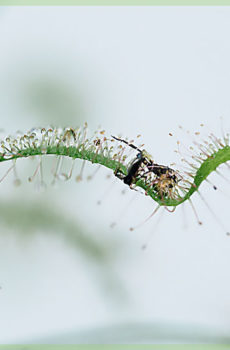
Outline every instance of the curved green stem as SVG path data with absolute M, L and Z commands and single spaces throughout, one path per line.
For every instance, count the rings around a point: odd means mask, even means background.
M 128 174 L 129 163 L 125 162 L 124 149 L 119 145 L 115 151 L 113 146 L 108 147 L 108 141 L 111 141 L 100 135 L 104 135 L 104 131 L 100 133 L 99 137 L 90 140 L 86 139 L 86 127 L 80 130 L 64 129 L 60 131 L 57 129 L 40 129 L 29 133 L 23 136 L 18 136 L 17 139 L 6 138 L 6 141 L 2 141 L 2 146 L 3 151 L 0 155 L 0 162 L 39 155 L 51 155 L 71 157 L 73 159 L 81 159 L 102 165 L 116 172 L 117 170 L 124 175 Z M 230 147 L 226 138 L 224 138 L 224 144 L 221 140 L 215 139 L 212 143 L 208 153 L 203 158 L 199 158 L 200 166 L 198 167 L 193 166 L 193 176 L 188 183 L 190 184 L 183 193 L 173 197 L 159 195 L 155 188 L 147 184 L 144 178 L 139 177 L 134 182 L 135 186 L 142 188 L 148 196 L 149 196 L 161 206 L 171 206 L 175 207 L 190 199 L 193 193 L 197 191 L 202 182 L 220 165 L 230 160 Z
M 193 182 L 185 195 L 178 199 L 164 198 L 163 200 L 155 194 L 155 192 L 150 189 L 146 188 L 145 184 L 142 180 L 138 180 L 136 184 L 138 186 L 145 190 L 150 197 L 156 201 L 159 205 L 168 206 L 173 206 L 175 207 L 181 204 L 190 198 L 194 192 L 196 192 L 201 184 L 212 172 L 216 170 L 218 166 L 230 160 L 230 146 L 227 145 L 215 152 L 209 157 L 203 161 L 203 162 L 197 170 L 194 178 Z
M 45 153 L 41 147 L 33 148 L 29 148 L 19 151 L 10 158 L 4 158 L 4 156 L 0 156 L 0 162 L 6 161 L 14 159 L 24 158 L 32 156 L 43 155 L 49 155 L 64 156 L 69 157 L 73 159 L 80 159 L 89 161 L 92 163 L 97 163 L 110 169 L 115 170 L 119 168 L 125 174 L 128 172 L 125 166 L 117 161 L 109 158 L 100 154 L 96 154 L 95 152 L 87 150 L 81 150 L 75 147 L 57 146 L 47 146 Z

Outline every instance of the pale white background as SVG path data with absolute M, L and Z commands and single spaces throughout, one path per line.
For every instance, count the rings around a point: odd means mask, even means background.
M 90 184 L 85 179 L 81 185 L 72 180 L 68 183 L 61 183 L 54 189 L 48 184 L 47 192 L 38 191 L 26 181 L 38 163 L 27 160 L 17 165 L 23 186 L 14 188 L 11 175 L 0 185 L 2 214 L 0 231 L 0 342 L 62 341 L 65 333 L 71 334 L 64 341 L 95 341 L 98 330 L 108 327 L 115 335 L 106 341 L 167 341 L 179 339 L 197 340 L 196 331 L 205 337 L 217 336 L 219 340 L 229 336 L 230 326 L 230 239 L 198 198 L 193 200 L 204 225 L 199 227 L 188 204 L 183 211 L 180 207 L 174 214 L 164 213 L 156 230 L 157 217 L 134 232 L 129 231 L 130 226 L 137 224 L 150 214 L 155 206 L 150 199 L 139 196 L 135 197 L 122 219 L 117 219 L 132 198 L 134 193 L 120 194 L 125 186 L 118 180 L 99 207 L 96 203 L 113 181 L 106 179 L 107 171 L 101 170 Z M 172 139 L 167 133 L 177 134 L 179 124 L 194 133 L 203 122 L 205 132 L 213 131 L 219 135 L 220 116 L 224 116 L 225 128 L 229 132 L 230 97 L 230 9 L 226 7 L 11 7 L 0 9 L 0 117 L 1 135 L 38 126 L 75 126 L 87 121 L 92 132 L 99 124 L 110 134 L 121 134 L 131 138 L 141 133 L 147 149 L 159 163 L 168 164 L 178 159 L 174 151 L 177 137 L 187 144 L 186 134 L 181 133 Z M 42 226 L 42 218 L 29 228 L 26 236 L 21 233 L 17 224 L 27 220 L 32 206 L 53 210 L 58 217 L 82 225 L 82 234 L 91 237 L 110 254 L 109 263 L 95 263 L 69 241 L 64 227 L 56 236 L 57 227 L 47 229 L 46 225 Z M 229 227 L 229 199 L 221 191 L 230 193 L 229 184 L 216 175 L 212 179 L 218 187 L 218 192 L 207 185 L 202 185 L 203 194 L 224 225 Z M 152 231 L 152 236 L 146 251 L 140 250 Z M 113 230 L 108 227 L 115 219 L 120 223 Z M 5 205 L 10 218 L 7 222 L 4 215 Z M 85 173 L 90 174 L 95 168 L 88 166 Z M 129 333 L 121 331 L 123 326 L 128 325 Z M 7 165 L 1 165 L 1 175 L 7 169 Z M 146 325 L 147 333 L 141 330 L 140 324 Z M 15 215 L 19 206 L 24 214 Z M 76 174 L 81 166 L 78 161 Z

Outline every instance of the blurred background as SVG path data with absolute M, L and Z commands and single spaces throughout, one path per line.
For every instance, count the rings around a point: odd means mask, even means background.
M 91 164 L 86 165 L 82 182 L 75 181 L 82 165 L 80 160 L 76 161 L 74 175 L 68 182 L 56 181 L 53 187 L 51 172 L 54 156 L 47 157 L 42 161 L 46 186 L 41 186 L 38 176 L 31 184 L 27 181 L 38 165 L 38 159 L 17 160 L 17 174 L 10 173 L 0 185 L 0 343 L 49 343 L 200 342 L 229 342 L 230 322 L 230 280 L 229 276 L 230 254 L 230 239 L 199 198 L 194 197 L 194 204 L 203 225 L 199 226 L 189 205 L 177 209 L 173 215 L 165 211 L 131 233 L 128 229 L 144 220 L 155 208 L 153 201 L 129 189 L 106 169 L 100 169 L 91 182 L 86 179 L 97 169 Z M 0 7 L 0 138 L 38 126 L 76 127 L 87 121 L 92 132 L 100 125 L 107 133 L 132 138 L 141 133 L 146 148 L 158 163 L 168 164 L 179 159 L 174 151 L 177 139 L 189 144 L 187 133 L 178 133 L 178 124 L 193 133 L 204 122 L 206 132 L 213 131 L 216 135 L 220 134 L 220 115 L 224 118 L 225 130 L 230 131 L 230 67 L 230 9 L 226 7 L 24 7 Z M 201 191 L 224 226 L 229 230 L 229 183 L 215 173 L 211 178 L 218 188 L 216 192 L 207 184 L 202 184 Z M 62 172 L 69 172 L 71 162 L 66 159 L 62 166 Z M 1 163 L 0 178 L 4 175 L 10 165 Z M 173 139 L 168 136 L 169 132 L 174 133 Z M 140 248 L 147 242 L 147 249 Z

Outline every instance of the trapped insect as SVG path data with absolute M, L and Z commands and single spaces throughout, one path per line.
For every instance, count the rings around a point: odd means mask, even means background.
M 25 133 L 19 132 L 14 136 L 9 136 L 3 139 L 0 144 L 0 162 L 12 162 L 12 164 L 0 180 L 2 182 L 10 172 L 14 172 L 15 184 L 20 183 L 16 170 L 16 159 L 38 156 L 39 162 L 33 175 L 28 178 L 31 183 L 38 174 L 40 178 L 40 183 L 44 185 L 43 176 L 42 158 L 46 155 L 56 155 L 57 164 L 53 172 L 54 180 L 59 179 L 69 180 L 72 175 L 75 159 L 83 159 L 82 166 L 79 174 L 76 178 L 78 182 L 82 178 L 85 161 L 98 164 L 97 171 L 101 165 L 112 170 L 116 177 L 120 179 L 132 189 L 143 189 L 144 193 L 157 203 L 157 207 L 151 216 L 161 207 L 173 212 L 176 207 L 186 202 L 190 204 L 196 216 L 198 223 L 201 224 L 190 197 L 196 192 L 210 211 L 209 205 L 200 191 L 200 185 L 205 181 L 215 189 L 218 188 L 206 178 L 214 171 L 229 182 L 228 178 L 222 176 L 218 168 L 223 164 L 228 170 L 230 158 L 229 134 L 222 133 L 222 137 L 218 137 L 211 133 L 204 139 L 200 137 L 200 132 L 194 133 L 196 139 L 192 138 L 193 146 L 185 148 L 185 154 L 180 150 L 181 144 L 177 140 L 177 152 L 181 158 L 178 170 L 167 166 L 156 163 L 150 154 L 134 144 L 118 137 L 106 138 L 104 130 L 97 130 L 88 138 L 88 127 L 86 122 L 83 127 L 71 128 L 34 128 Z M 71 157 L 73 166 L 67 174 L 61 170 L 63 157 Z M 137 154 L 132 158 L 130 149 L 136 150 Z
M 139 178 L 145 179 L 146 183 L 152 187 L 161 197 L 165 197 L 170 196 L 172 191 L 175 187 L 178 182 L 182 179 L 177 172 L 173 169 L 167 166 L 161 165 L 155 163 L 151 155 L 144 150 L 142 150 L 133 144 L 126 141 L 126 140 L 113 136 L 111 137 L 118 141 L 126 144 L 130 147 L 138 151 L 136 158 L 132 161 L 128 169 L 128 173 L 129 174 L 125 175 L 118 169 L 115 170 L 114 174 L 126 184 L 130 186 L 130 187 L 137 182 Z

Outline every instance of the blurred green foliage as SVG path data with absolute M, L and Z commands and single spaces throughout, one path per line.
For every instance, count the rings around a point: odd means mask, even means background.
M 1 227 L 4 226 L 9 229 L 13 229 L 15 234 L 19 235 L 20 240 L 24 239 L 32 241 L 34 236 L 42 233 L 44 235 L 50 234 L 55 238 L 60 238 L 64 240 L 69 247 L 82 255 L 87 263 L 89 268 L 85 269 L 86 272 L 91 272 L 96 276 L 95 281 L 101 288 L 105 290 L 105 294 L 114 300 L 119 299 L 119 302 L 126 300 L 127 293 L 123 284 L 114 270 L 113 265 L 119 257 L 118 251 L 119 245 L 114 239 L 112 243 L 104 239 L 98 242 L 86 228 L 81 226 L 61 212 L 54 206 L 49 205 L 46 201 L 32 201 L 24 195 L 23 204 L 21 199 L 16 200 L 14 199 L 0 203 L 0 213 Z M 6 234 L 7 230 L 1 229 L 1 235 Z M 93 234 L 97 238 L 97 228 Z

